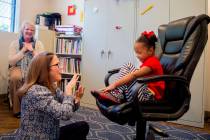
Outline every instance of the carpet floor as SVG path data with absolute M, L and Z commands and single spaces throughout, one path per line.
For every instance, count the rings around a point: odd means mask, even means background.
M 89 108 L 81 107 L 75 114 L 70 121 L 61 121 L 61 126 L 68 124 L 72 122 L 81 121 L 86 121 L 88 122 L 90 126 L 90 130 L 87 139 L 90 140 L 132 140 L 135 136 L 135 127 L 130 126 L 126 125 L 119 125 L 110 121 L 103 116 L 99 111 L 90 109 Z M 167 138 L 163 138 L 159 136 L 155 135 L 155 139 L 158 140 L 164 139 L 165 140 L 210 140 L 210 134 L 206 133 L 196 132 L 184 129 L 176 128 L 172 126 L 161 125 L 160 123 L 152 123 L 162 129 L 169 134 L 170 137 Z M 15 137 L 15 132 L 9 134 L 5 134 L 0 136 L 0 140 L 13 140 Z

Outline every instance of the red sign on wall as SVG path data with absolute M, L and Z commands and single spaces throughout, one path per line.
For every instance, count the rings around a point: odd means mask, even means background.
M 68 6 L 68 15 L 71 15 L 69 16 L 74 15 L 76 14 L 76 9 L 75 5 L 72 5 Z

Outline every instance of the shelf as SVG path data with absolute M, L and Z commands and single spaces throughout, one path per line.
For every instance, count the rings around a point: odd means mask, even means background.
M 55 54 L 59 57 L 63 57 L 76 58 L 81 58 L 82 56 L 82 54 L 65 54 L 61 53 L 57 53 Z
M 61 34 L 57 33 L 56 36 L 55 50 L 54 51 L 55 53 L 58 57 L 60 61 L 60 67 L 62 72 L 61 73 L 62 80 L 61 83 L 60 88 L 63 90 L 68 82 L 73 76 L 75 71 L 76 72 L 80 72 L 81 67 L 82 51 L 82 47 L 81 43 L 82 41 L 82 37 L 81 35 L 69 34 Z M 78 83 L 81 82 L 81 74 L 76 73 L 79 75 Z
M 71 73 L 67 73 L 61 72 L 62 76 L 63 75 L 73 76 L 75 74 Z M 81 74 L 77 74 L 80 76 L 81 76 Z
M 60 36 L 56 36 L 56 38 L 63 38 L 70 39 L 68 38 L 75 39 L 81 39 L 83 38 L 79 35 L 58 35 Z
M 74 74 L 72 73 L 65 73 L 61 72 L 62 78 L 63 79 L 71 79 L 72 78 Z M 81 78 L 81 74 L 77 74 L 79 75 L 79 82 Z

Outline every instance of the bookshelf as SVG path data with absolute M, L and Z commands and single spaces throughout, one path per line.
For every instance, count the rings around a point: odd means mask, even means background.
M 62 79 L 60 85 L 61 90 L 65 91 L 64 90 L 65 85 L 69 82 L 74 74 L 75 73 L 76 73 L 80 76 L 79 81 L 77 85 L 79 85 L 79 83 L 81 80 L 81 69 L 82 51 L 82 39 L 81 35 L 68 35 L 61 33 L 57 33 L 56 35 L 55 50 L 55 54 L 58 56 L 60 63 L 59 65 L 62 77 Z

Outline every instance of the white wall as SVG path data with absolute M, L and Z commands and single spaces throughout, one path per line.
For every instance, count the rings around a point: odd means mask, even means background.
M 17 34 L 13 33 L 5 32 L 0 32 L 0 43 L 1 41 L 0 46 L 0 82 L 1 80 L 0 85 L 0 94 L 5 94 L 7 91 L 7 84 L 8 70 L 7 72 L 8 68 L 8 47 L 11 41 L 17 39 Z
M 83 22 L 80 17 L 81 12 L 84 12 L 84 0 L 18 0 L 17 3 L 18 6 L 20 10 L 19 11 L 17 14 L 20 16 L 18 24 L 19 24 L 18 28 L 21 25 L 22 21 L 27 20 L 34 22 L 35 22 L 35 16 L 38 14 L 48 12 L 57 12 L 61 14 L 62 16 L 62 24 L 73 24 L 78 25 L 83 27 Z M 68 6 L 70 6 L 71 5 L 76 5 L 77 9 L 76 11 L 76 15 L 68 16 L 67 11 L 68 13 Z
M 19 9 L 17 17 L 19 16 L 18 27 L 19 27 L 24 20 L 29 20 L 27 21 L 35 22 L 35 18 L 37 14 L 40 14 L 45 12 L 49 12 L 50 6 L 50 0 L 18 0 L 17 3 L 18 6 L 17 10 Z
M 51 12 L 57 12 L 61 14 L 62 16 L 62 24 L 73 24 L 78 25 L 83 27 L 83 22 L 80 21 L 80 13 L 83 12 L 84 8 L 84 0 L 51 0 L 51 6 L 50 4 L 51 10 L 50 8 Z M 68 16 L 68 6 L 73 5 L 75 4 L 77 8 L 76 13 L 76 15 L 70 16 Z

